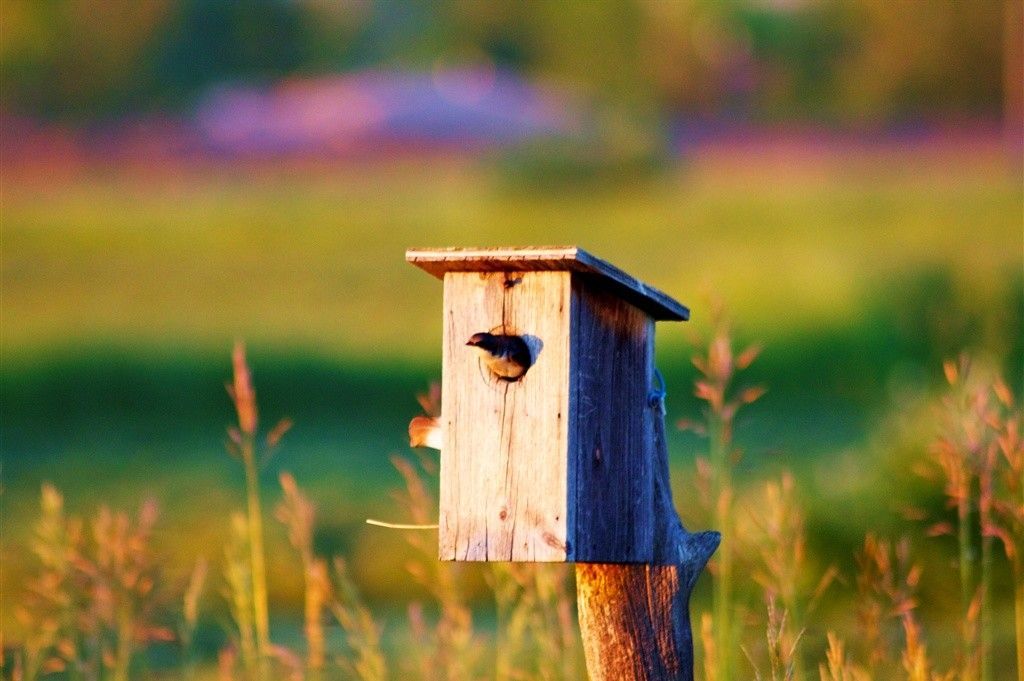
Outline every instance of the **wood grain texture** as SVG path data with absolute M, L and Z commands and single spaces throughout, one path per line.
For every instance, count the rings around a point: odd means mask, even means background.
M 406 260 L 440 279 L 448 272 L 469 272 L 554 271 L 570 271 L 593 277 L 595 286 L 608 288 L 648 313 L 656 320 L 689 320 L 689 309 L 663 292 L 635 278 L 608 262 L 574 246 L 487 248 L 415 248 L 406 250 Z
M 568 404 L 570 273 L 552 272 L 446 272 L 444 279 L 444 338 L 442 414 L 445 424 L 441 461 L 439 555 L 442 560 L 479 561 L 483 560 L 564 561 L 567 555 L 566 462 Z M 489 373 L 465 342 L 472 334 L 483 331 L 521 335 L 534 346 L 534 362 L 524 377 L 516 382 L 501 381 Z
M 584 561 L 650 563 L 653 558 L 653 443 L 647 435 L 651 429 L 648 400 L 654 368 L 654 322 L 647 314 L 630 303 L 574 274 L 572 288 L 570 382 L 569 473 L 568 484 L 570 537 L 573 545 L 569 560 Z
M 656 405 L 652 405 L 651 429 L 647 435 L 654 453 L 654 509 L 655 537 L 653 565 L 576 563 L 577 607 L 589 678 L 593 681 L 693 681 L 693 650 L 689 606 L 690 594 L 704 566 L 721 540 L 718 532 L 689 533 L 683 526 L 672 502 L 663 418 Z
M 673 566 L 602 564 L 581 564 L 577 565 L 577 602 L 589 677 L 593 681 L 671 679 L 692 678 L 692 634 L 690 628 L 688 609 L 680 598 L 679 571 Z M 682 671 L 687 667 L 691 668 L 689 677 Z

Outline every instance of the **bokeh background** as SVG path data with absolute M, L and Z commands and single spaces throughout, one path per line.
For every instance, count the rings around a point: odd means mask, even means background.
M 942 513 L 941 491 L 910 471 L 932 434 L 920 416 L 942 380 L 942 361 L 968 349 L 1021 389 L 1024 355 L 1021 20 L 1018 2 L 837 0 L 549 2 L 244 0 L 5 1 L 0 9 L 0 147 L 2 170 L 2 346 L 0 419 L 3 479 L 3 598 L 14 598 L 32 561 L 27 547 L 44 480 L 63 490 L 70 511 L 87 513 L 101 503 L 130 509 L 152 496 L 163 508 L 158 533 L 168 573 L 182 578 L 198 555 L 220 556 L 230 511 L 243 506 L 243 471 L 222 449 L 233 409 L 224 389 L 234 340 L 246 341 L 263 415 L 296 421 L 263 478 L 269 502 L 279 497 L 276 472 L 289 469 L 319 506 L 317 547 L 348 556 L 356 582 L 379 613 L 399 612 L 419 589 L 403 570 L 408 551 L 401 536 L 365 526 L 365 517 L 402 518 L 386 491 L 401 484 L 388 456 L 407 449 L 405 425 L 419 409 L 414 396 L 440 375 L 441 285 L 403 261 L 407 246 L 579 245 L 666 291 L 693 308 L 692 322 L 659 327 L 659 363 L 668 383 L 670 421 L 698 415 L 690 357 L 710 328 L 713 310 L 725 307 L 739 340 L 765 346 L 749 377 L 770 389 L 736 428 L 745 453 L 739 475 L 752 482 L 787 467 L 801 482 L 815 561 L 847 565 L 866 528 L 896 536 L 908 523 L 900 509 L 916 504 Z M 301 586 L 281 528 L 269 527 L 271 599 L 278 628 L 298 619 Z M 707 448 L 701 439 L 674 430 L 670 441 L 680 511 L 690 525 L 707 523 L 689 499 L 694 456 Z M 941 537 L 921 549 L 946 555 Z

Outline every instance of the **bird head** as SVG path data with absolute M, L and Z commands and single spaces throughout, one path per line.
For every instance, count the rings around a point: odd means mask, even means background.
M 485 332 L 480 332 L 473 335 L 467 340 L 466 345 L 488 353 L 494 353 L 498 348 L 500 344 L 499 338 L 493 334 Z

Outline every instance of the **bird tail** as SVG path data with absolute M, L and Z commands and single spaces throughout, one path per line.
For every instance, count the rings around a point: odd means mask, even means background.
M 421 416 L 414 417 L 411 421 L 408 428 L 410 444 L 411 447 L 427 447 L 440 450 L 442 441 L 442 433 L 439 421 L 436 417 Z

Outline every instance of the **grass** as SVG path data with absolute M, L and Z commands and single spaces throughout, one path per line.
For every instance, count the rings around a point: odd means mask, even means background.
M 805 514 L 792 475 L 764 484 L 763 495 L 713 481 L 715 461 L 702 463 L 708 517 L 718 517 L 723 497 L 730 500 L 733 515 L 745 520 L 730 526 L 733 560 L 747 568 L 726 574 L 720 561 L 711 572 L 713 586 L 727 578 L 730 590 L 714 589 L 713 613 L 700 615 L 704 679 L 744 678 L 745 673 L 724 662 L 721 645 L 743 650 L 757 679 L 796 680 L 810 674 L 808 659 L 818 659 L 822 679 L 904 678 L 919 681 L 941 678 L 976 679 L 990 669 L 1007 669 L 1012 655 L 994 646 L 993 628 L 1013 628 L 1014 615 L 1004 608 L 997 610 L 994 554 L 981 552 L 990 564 L 976 581 L 968 564 L 975 552 L 961 548 L 999 538 L 1005 547 L 998 568 L 1019 575 L 1015 550 L 1023 541 L 1017 505 L 1022 416 L 1010 387 L 991 373 L 971 380 L 968 362 L 945 365 L 949 387 L 932 422 L 934 459 L 922 448 L 916 462 L 943 474 L 931 480 L 946 492 L 959 539 L 957 568 L 970 603 L 951 606 L 957 614 L 936 628 L 955 628 L 963 644 L 959 655 L 937 661 L 928 652 L 923 615 L 942 614 L 947 604 L 920 597 L 923 570 L 944 571 L 944 558 L 921 565 L 908 538 L 893 544 L 868 532 L 857 561 L 855 608 L 823 616 L 813 606 L 843 569 L 830 566 L 820 577 L 807 562 Z M 218 679 L 351 678 L 374 681 L 398 674 L 403 678 L 573 679 L 581 672 L 566 566 L 522 564 L 479 566 L 437 562 L 433 538 L 420 531 L 404 533 L 418 554 L 406 567 L 411 578 L 421 582 L 434 605 L 429 612 L 416 601 L 409 606 L 407 624 L 412 646 L 399 658 L 386 655 L 380 623 L 364 603 L 341 557 L 335 557 L 333 578 L 315 548 L 316 508 L 289 473 L 279 476 L 283 495 L 275 511 L 297 556 L 304 600 L 302 641 L 290 647 L 272 640 L 263 563 L 261 491 L 252 484 L 256 476 L 257 405 L 244 349 L 235 346 L 231 392 L 239 423 L 229 428 L 228 450 L 254 471 L 245 478 L 247 514 L 237 510 L 228 520 L 230 535 L 221 560 L 223 603 L 232 620 L 217 658 Z M 34 527 L 34 571 L 23 587 L 11 646 L 1 658 L 14 680 L 30 681 L 47 676 L 124 680 L 140 674 L 167 675 L 149 667 L 161 642 L 177 642 L 176 663 L 165 672 L 200 678 L 192 649 L 207 568 L 200 559 L 186 584 L 177 587 L 163 576 L 153 531 L 158 517 L 155 502 L 144 503 L 136 520 L 102 506 L 89 523 L 66 513 L 61 493 L 44 485 L 40 519 Z M 721 325 L 700 360 L 695 392 L 709 403 L 711 447 L 722 447 L 739 405 L 752 403 L 762 390 L 750 387 L 728 401 L 727 385 L 753 361 L 753 350 L 733 357 L 729 335 Z M 428 479 L 438 474 L 435 457 L 393 459 L 406 487 L 395 498 L 414 523 L 430 521 L 438 503 Z M 497 632 L 490 636 L 475 625 L 465 577 L 470 570 L 486 570 L 497 616 Z M 944 520 L 932 526 L 903 527 L 927 541 L 954 526 Z M 330 611 L 345 644 L 328 646 L 326 616 Z M 267 446 L 276 445 L 290 424 L 287 420 L 267 433 Z M 857 637 L 859 651 L 849 654 L 838 630 Z M 814 643 L 814 631 L 828 625 L 827 647 Z M 756 594 L 767 604 L 767 619 L 755 615 Z M 971 472 L 982 477 L 977 488 L 963 477 Z M 419 402 L 433 412 L 437 395 Z M 179 621 L 178 636 L 162 622 Z M 946 601 L 959 600 L 947 587 Z M 977 518 L 964 533 L 964 521 Z
M 598 187 L 558 187 L 548 192 L 513 188 L 485 168 L 454 161 L 311 171 L 258 166 L 232 169 L 169 169 L 159 175 L 97 170 L 71 182 L 44 183 L 6 177 L 2 281 L 5 299 L 4 353 L 15 357 L 88 342 L 217 351 L 243 336 L 253 345 L 305 350 L 316 348 L 353 357 L 378 356 L 380 347 L 394 355 L 422 361 L 436 356 L 440 286 L 403 262 L 403 250 L 411 245 L 579 243 L 696 307 L 696 324 L 703 324 L 700 295 L 712 290 L 729 302 L 739 325 L 760 330 L 766 343 L 810 329 L 842 325 L 875 296 L 875 287 L 907 273 L 936 269 L 949 272 L 959 293 L 990 302 L 1003 294 L 1007 274 L 1018 271 L 1020 184 L 998 153 L 933 160 L 902 157 L 788 173 L 754 156 L 731 173 L 702 159 L 665 175 Z M 683 335 L 666 328 L 661 343 L 680 347 Z
M 745 373 L 771 389 L 735 424 L 736 445 L 747 453 L 731 474 L 738 513 L 765 502 L 765 480 L 777 480 L 779 499 L 790 468 L 807 535 L 796 607 L 778 600 L 777 644 L 803 630 L 793 672 L 813 679 L 818 660 L 850 679 L 868 664 L 842 615 L 860 597 L 835 584 L 813 609 L 803 605 L 837 554 L 842 578 L 851 585 L 866 528 L 895 540 L 909 529 L 899 510 L 922 506 L 936 522 L 944 511 L 941 484 L 911 476 L 910 467 L 934 436 L 930 396 L 944 384 L 942 362 L 967 347 L 996 360 L 1018 395 L 1024 354 L 1024 286 L 1019 267 L 1022 193 L 1017 172 L 993 150 L 968 153 L 861 157 L 781 167 L 771 159 L 704 155 L 661 176 L 602 185 L 523 189 L 487 166 L 450 160 L 393 163 L 361 168 L 168 168 L 151 174 L 92 168 L 61 182 L 5 174 L 0 280 L 3 302 L 0 375 L 4 591 L 36 574 L 27 550 L 44 480 L 63 490 L 66 515 L 89 518 L 97 505 L 130 508 L 150 494 L 162 502 L 162 520 L 152 530 L 167 584 L 184 588 L 194 574 L 198 548 L 237 542 L 244 558 L 249 521 L 227 522 L 246 502 L 244 470 L 221 453 L 223 427 L 231 415 L 222 385 L 230 367 L 224 352 L 238 336 L 247 338 L 265 417 L 293 416 L 296 426 L 261 475 L 257 492 L 272 502 L 280 498 L 279 475 L 287 469 L 319 508 L 309 553 L 293 548 L 285 525 L 265 524 L 267 599 L 277 626 L 270 638 L 305 652 L 310 612 L 334 607 L 308 596 L 325 560 L 334 585 L 342 578 L 329 557 L 345 555 L 344 571 L 380 620 L 387 620 L 380 647 L 419 640 L 423 668 L 443 662 L 432 634 L 444 607 L 430 589 L 408 578 L 405 569 L 420 554 L 399 535 L 371 533 L 361 519 L 395 513 L 383 491 L 398 481 L 387 455 L 400 450 L 414 395 L 438 374 L 440 284 L 403 262 L 402 251 L 410 245 L 579 243 L 677 296 L 695 309 L 693 323 L 659 328 L 659 365 L 668 380 L 670 418 L 695 417 L 701 405 L 687 387 L 696 378 L 691 347 L 712 330 L 707 291 L 729 302 L 736 329 L 754 330 L 765 351 Z M 480 615 L 484 603 L 499 596 L 498 577 L 470 569 L 458 574 L 460 606 L 449 606 L 446 639 L 478 664 L 497 620 L 528 632 L 563 620 L 549 587 L 520 574 L 505 575 L 499 615 Z M 991 535 L 971 535 L 985 555 L 970 577 L 989 583 L 990 625 L 979 619 L 978 640 L 989 640 L 1000 669 L 1013 662 L 1010 611 L 1024 612 L 1020 583 L 1020 540 L 1005 542 L 994 528 L 1020 528 L 1015 506 L 996 499 L 984 511 Z M 884 620 L 888 640 L 928 640 L 931 668 L 952 669 L 964 609 L 946 586 L 953 573 L 933 568 L 957 555 L 956 545 L 916 535 L 912 549 L 926 567 L 917 586 L 924 607 L 915 621 Z M 184 605 L 161 626 L 187 632 L 200 670 L 226 641 L 212 618 L 230 616 L 224 604 L 189 624 Z M 733 591 L 740 634 L 758 665 L 769 661 L 763 628 L 751 639 L 750 623 L 764 618 L 762 586 L 741 580 Z M 676 485 L 693 490 L 693 456 L 707 447 L 692 434 L 669 433 Z M 991 485 L 1008 489 L 1020 476 L 1012 436 L 1003 432 L 995 454 L 1018 467 L 992 476 Z M 714 525 L 690 493 L 676 493 L 688 528 Z M 421 600 L 420 627 L 395 628 L 395 603 Z M 503 648 L 508 679 L 529 650 Z M 211 582 L 223 581 L 219 555 L 207 555 Z M 741 576 L 757 572 L 750 553 L 735 569 Z M 338 650 L 337 629 L 327 628 L 324 647 Z M 983 511 L 979 504 L 968 518 L 977 533 Z M 200 602 L 219 602 L 208 584 Z M 748 662 L 738 654 L 734 669 L 746 674 Z M 890 674 L 903 668 L 890 649 Z M 706 589 L 695 596 L 701 608 L 712 596 Z M 5 605 L 3 627 L 10 633 L 12 616 Z M 466 611 L 476 633 L 466 640 Z
M 748 368 L 761 351 L 756 344 L 734 355 L 729 328 L 719 309 L 716 313 L 716 329 L 705 354 L 694 357 L 692 361 L 700 376 L 695 383 L 695 395 L 706 403 L 703 420 L 699 422 L 684 420 L 678 424 L 681 429 L 692 430 L 708 438 L 709 455 L 697 459 L 697 468 L 704 490 L 703 496 L 711 509 L 712 527 L 721 533 L 721 543 L 709 567 L 714 574 L 713 611 L 709 620 L 715 634 L 713 644 L 705 647 L 714 654 L 713 663 L 705 667 L 714 670 L 714 676 L 709 675 L 709 679 L 732 679 L 737 647 L 735 601 L 733 590 L 735 556 L 737 543 L 735 497 L 733 470 L 741 458 L 741 450 L 735 447 L 733 435 L 736 416 L 741 408 L 759 399 L 764 393 L 764 387 L 750 386 L 737 390 L 733 383 L 736 374 Z

